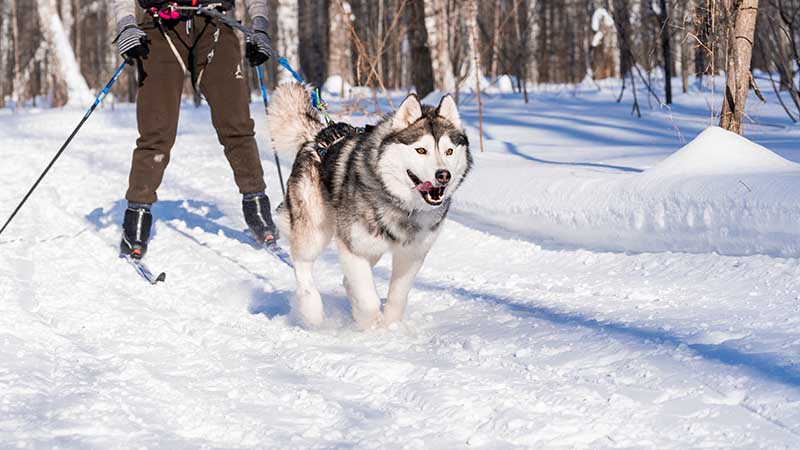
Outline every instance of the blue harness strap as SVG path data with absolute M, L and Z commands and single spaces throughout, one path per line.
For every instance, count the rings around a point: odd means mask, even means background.
M 313 107 L 322 113 L 326 120 L 326 124 L 330 124 L 332 121 L 327 112 L 327 105 L 321 98 L 318 88 L 311 92 L 311 102 Z M 278 61 L 280 65 L 290 72 L 296 81 L 303 85 L 307 84 L 297 71 L 296 72 L 285 57 L 280 57 Z

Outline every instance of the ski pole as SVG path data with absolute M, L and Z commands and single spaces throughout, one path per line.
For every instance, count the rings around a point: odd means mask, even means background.
M 256 70 L 263 101 L 266 113 L 268 114 L 269 100 L 267 91 L 266 87 L 264 83 L 264 79 L 262 67 L 260 66 L 256 66 Z M 284 199 L 286 196 L 285 187 L 280 164 L 279 157 L 276 150 L 273 144 L 273 152 L 282 192 Z
M 98 95 L 91 106 L 75 129 L 72 132 L 62 146 L 18 205 L 7 220 L 0 230 L 0 235 L 4 231 L 52 167 L 90 116 L 108 93 L 110 89 L 118 79 L 128 62 L 126 59 L 118 68 L 108 83 Z

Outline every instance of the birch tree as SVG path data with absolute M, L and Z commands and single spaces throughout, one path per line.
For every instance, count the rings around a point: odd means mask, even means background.
M 480 46 L 479 39 L 477 9 L 476 0 L 468 0 L 467 4 L 469 33 L 470 37 L 469 39 L 470 45 L 469 45 L 472 64 L 471 70 L 474 74 L 479 116 L 479 140 L 481 153 L 484 151 L 483 126 L 483 112 L 480 80 L 481 82 L 481 73 L 479 59 L 479 50 Z
M 79 105 L 86 104 L 91 101 L 92 95 L 77 63 L 74 52 L 58 14 L 53 0 L 37 0 L 37 11 L 41 33 L 45 40 L 50 51 L 48 55 L 48 76 L 54 82 L 52 91 L 54 105 L 59 106 L 69 103 Z M 61 89 L 62 83 L 66 88 L 66 98 L 62 98 Z
M 540 3 L 539 0 L 530 0 L 528 4 L 528 15 L 530 30 L 527 43 L 529 56 L 527 72 L 528 76 L 528 80 L 534 83 L 538 83 L 538 62 L 535 56 L 540 37 L 538 15 Z
M 330 75 L 337 75 L 341 76 L 343 82 L 341 86 L 340 96 L 344 95 L 345 84 L 352 85 L 354 81 L 353 77 L 352 48 L 349 29 L 352 25 L 354 19 L 351 5 L 346 1 L 342 1 L 341 9 L 333 0 L 329 6 L 330 28 L 330 37 L 328 49 L 328 67 Z
M 291 64 L 297 64 L 299 60 L 298 6 L 298 0 L 277 0 L 277 5 L 278 37 L 276 51 L 281 55 L 289 60 Z M 278 75 L 280 82 L 289 81 L 293 79 L 290 73 L 284 70 L 279 70 Z
M 425 0 L 425 22 L 428 38 L 428 47 L 430 48 L 435 88 L 441 91 L 450 92 L 454 90 L 455 86 L 455 80 L 450 55 L 450 49 L 448 39 L 447 0 Z
M 727 11 L 732 20 L 729 26 L 727 70 L 727 78 L 720 122 L 720 127 L 738 134 L 742 134 L 742 122 L 744 115 L 746 102 L 752 80 L 751 69 L 751 61 L 758 7 L 758 0 L 727 0 Z
M 12 41 L 10 35 L 10 6 L 8 0 L 0 0 L 0 35 L 6 39 L 0 39 L 0 108 L 5 107 L 7 97 L 9 89 L 9 73 L 8 69 L 9 65 L 9 45 Z
M 460 92 L 463 84 L 470 74 L 472 62 L 470 50 L 471 46 L 470 31 L 467 10 L 463 8 L 459 0 L 446 0 L 447 32 L 447 38 L 450 60 L 454 82 L 454 86 L 453 91 L 456 102 L 460 103 Z

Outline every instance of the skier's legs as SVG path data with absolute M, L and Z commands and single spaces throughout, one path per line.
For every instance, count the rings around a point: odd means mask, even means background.
M 151 43 L 149 57 L 143 61 L 146 78 L 137 93 L 137 119 L 139 134 L 136 148 L 133 153 L 128 190 L 125 198 L 130 202 L 148 204 L 157 201 L 156 192 L 161 183 L 165 169 L 170 159 L 170 151 L 175 141 L 184 75 L 180 65 L 165 39 L 158 30 L 150 28 L 146 32 Z M 184 48 L 178 46 L 179 51 L 186 57 Z
M 249 101 L 249 94 L 244 75 L 246 68 L 242 66 L 241 50 L 238 38 L 230 28 L 219 23 L 217 28 L 210 26 L 201 38 L 196 51 L 198 70 L 203 70 L 200 87 L 211 108 L 212 121 L 217 133 L 219 141 L 224 147 L 225 155 L 233 171 L 236 184 L 242 194 L 261 192 L 265 190 L 262 167 L 254 134 L 254 123 L 250 116 Z M 207 63 L 207 56 L 213 50 L 212 62 Z

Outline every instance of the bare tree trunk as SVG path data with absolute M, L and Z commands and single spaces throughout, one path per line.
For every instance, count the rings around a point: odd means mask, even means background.
M 548 61 L 548 53 L 551 45 L 550 38 L 550 27 L 551 9 L 549 6 L 552 1 L 543 1 L 542 10 L 539 16 L 541 25 L 540 27 L 541 37 L 539 44 L 536 60 L 538 61 L 537 68 L 537 79 L 546 82 L 551 81 L 550 70 L 550 65 Z
M 278 0 L 277 15 L 278 27 L 277 52 L 286 58 L 293 65 L 299 63 L 298 8 L 298 0 Z M 281 82 L 291 80 L 293 76 L 284 70 L 279 70 L 278 75 Z
M 450 56 L 450 49 L 448 43 L 448 37 L 447 6 L 445 0 L 425 0 L 426 27 L 428 36 L 428 45 L 431 52 L 434 81 L 435 88 L 442 91 L 449 92 L 455 88 L 455 84 Z
M 500 57 L 500 30 L 501 0 L 494 0 L 492 35 L 491 40 L 491 56 L 492 54 L 490 72 L 492 80 L 496 80 L 498 75 L 498 61 Z M 512 1 L 516 7 L 517 0 L 512 0 Z
M 630 13 L 625 0 L 614 0 L 614 12 L 613 10 L 614 21 L 617 31 L 617 36 L 619 52 L 620 65 L 620 77 L 623 78 L 631 71 L 633 62 L 632 50 L 629 44 L 629 39 Z
M 742 121 L 744 116 L 746 101 L 752 79 L 751 70 L 750 71 L 755 28 L 758 9 L 758 0 L 738 0 L 733 11 L 733 33 L 729 36 L 728 45 L 727 78 L 724 100 L 720 121 L 721 127 L 738 134 L 742 134 Z
M 478 25 L 476 0 L 468 0 L 468 17 L 470 32 L 470 50 L 472 57 L 473 67 L 476 85 L 476 91 L 479 113 L 479 127 L 480 147 L 482 153 L 484 151 L 483 136 L 483 113 L 480 83 L 480 78 L 479 44 Z
M 702 79 L 708 70 L 708 64 L 706 60 L 706 55 L 711 53 L 710 48 L 710 35 L 709 31 L 711 26 L 710 10 L 706 6 L 707 0 L 696 0 L 694 15 L 694 25 L 697 41 L 695 55 L 695 71 L 698 87 L 702 87 Z
M 56 20 L 60 23 L 53 0 L 37 0 L 36 7 L 40 35 L 46 42 L 47 54 L 40 59 L 36 58 L 35 62 L 39 63 L 40 87 L 40 92 L 48 95 L 52 106 L 64 106 L 69 100 L 69 90 L 64 75 L 61 71 L 62 61 L 58 60 L 61 53 L 57 51 L 55 39 L 57 39 L 54 33 L 55 29 L 62 25 L 55 25 Z
M 9 33 L 10 6 L 8 0 L 0 0 L 0 37 L 4 37 L 0 41 L 0 108 L 5 107 L 5 102 L 7 94 L 10 75 L 8 69 L 9 48 L 11 44 Z
M 538 18 L 541 4 L 540 5 L 540 0 L 530 0 L 528 6 L 528 17 L 530 30 L 527 43 L 528 49 L 528 66 L 526 69 L 527 79 L 534 83 L 538 83 L 538 72 L 537 68 L 538 62 L 534 56 L 536 53 L 540 38 Z M 527 86 L 523 84 L 523 90 L 527 98 Z
M 671 43 L 671 32 L 669 24 L 670 17 L 667 8 L 668 8 L 668 4 L 666 0 L 660 0 L 660 7 L 659 22 L 661 27 L 662 47 L 663 60 L 664 64 L 665 94 L 666 104 L 672 104 L 672 58 L 670 41 Z
M 692 15 L 694 11 L 694 0 L 689 0 L 683 7 L 681 12 L 682 16 L 682 27 L 683 31 L 681 34 L 680 44 L 681 56 L 681 70 L 682 90 L 683 94 L 688 93 L 689 85 L 689 66 L 690 66 L 692 46 L 689 38 L 690 34 L 695 33 L 693 26 Z
M 471 47 L 470 30 L 468 16 L 468 12 L 462 7 L 461 0 L 444 0 L 446 7 L 446 33 L 449 50 L 450 64 L 452 71 L 454 86 L 454 96 L 457 104 L 460 104 L 460 92 L 462 87 L 462 83 L 468 78 L 470 73 L 471 62 L 469 51 Z
M 514 66 L 516 70 L 518 91 L 522 92 L 525 104 L 529 102 L 527 87 L 529 62 L 531 58 L 532 51 L 530 47 L 531 41 L 530 37 L 533 22 L 530 16 L 531 10 L 528 3 L 532 0 L 513 0 L 513 13 L 516 42 L 516 57 L 514 62 Z
M 72 32 L 74 21 L 74 19 L 71 0 L 61 0 L 58 10 L 59 15 L 63 24 L 66 36 L 70 43 L 72 43 Z
M 321 86 L 325 81 L 327 74 L 327 59 L 325 55 L 327 49 L 328 35 L 328 9 L 324 0 L 298 0 L 299 8 L 298 12 L 299 18 L 299 65 L 304 73 L 307 81 L 316 86 Z
M 342 83 L 340 96 L 344 96 L 345 84 L 353 85 L 353 68 L 351 39 L 349 34 L 352 18 L 352 10 L 349 2 L 343 1 L 344 13 L 335 2 L 331 2 L 329 6 L 330 28 L 330 37 L 328 49 L 329 67 L 329 71 L 331 75 L 339 75 L 342 79 Z
M 428 47 L 428 38 L 425 23 L 425 12 L 423 0 L 411 0 L 408 8 L 406 17 L 408 29 L 408 39 L 411 55 L 411 67 L 412 79 L 418 94 L 422 99 L 434 90 L 433 72 L 430 49 Z

